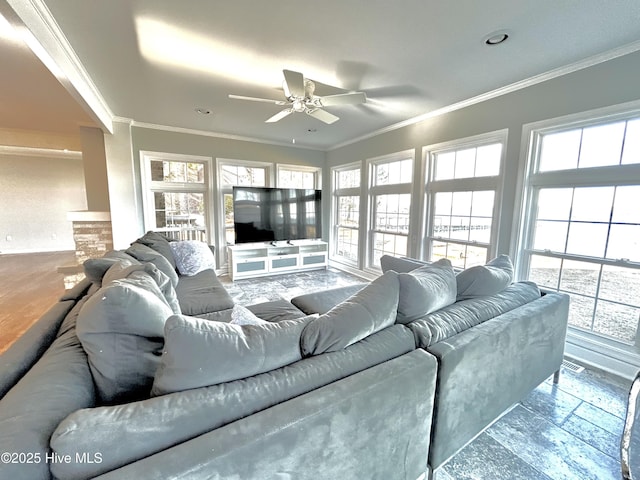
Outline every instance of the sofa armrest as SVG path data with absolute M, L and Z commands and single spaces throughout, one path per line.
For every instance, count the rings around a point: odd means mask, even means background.
M 0 356 L 0 400 L 37 361 L 53 341 L 63 320 L 75 304 L 73 300 L 59 301 L 53 306 Z
M 168 478 L 219 479 L 294 478 L 298 480 L 348 478 L 386 478 L 414 480 L 426 472 L 436 372 L 436 360 L 421 349 L 409 353 L 237 421 L 166 450 L 97 477 L 103 480 L 127 478 L 163 479 Z
M 474 438 L 508 409 L 527 395 L 544 380 L 561 367 L 568 319 L 569 296 L 562 294 L 548 294 L 540 298 L 430 346 L 426 349 L 437 358 L 439 363 L 437 401 L 435 408 L 431 450 L 429 454 L 430 467 L 436 469 Z

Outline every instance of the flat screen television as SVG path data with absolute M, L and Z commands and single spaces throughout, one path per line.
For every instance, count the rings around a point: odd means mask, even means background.
M 322 237 L 321 220 L 321 191 L 312 189 L 269 188 L 264 187 L 233 187 L 233 200 L 235 239 L 236 243 L 268 242 L 307 239 L 318 239 Z

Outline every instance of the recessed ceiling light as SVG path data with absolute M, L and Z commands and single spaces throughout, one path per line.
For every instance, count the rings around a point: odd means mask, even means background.
M 501 31 L 492 33 L 485 37 L 484 42 L 487 45 L 493 46 L 498 45 L 504 42 L 509 38 L 509 34 L 504 31 Z
M 204 108 L 196 108 L 195 111 L 199 114 L 203 115 L 207 115 L 211 114 L 211 110 Z
M 317 129 L 316 128 L 310 128 L 307 130 L 309 133 L 313 133 L 317 132 Z

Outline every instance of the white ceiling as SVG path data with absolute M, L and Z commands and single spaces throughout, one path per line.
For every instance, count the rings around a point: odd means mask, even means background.
M 340 1 L 276 0 L 272 1 L 146 0 L 73 1 L 69 0 L 0 0 L 0 13 L 7 12 L 12 22 L 26 24 L 53 58 L 69 58 L 87 72 L 89 88 L 83 91 L 64 62 L 57 64 L 72 80 L 62 81 L 72 94 L 65 94 L 53 76 L 46 77 L 30 52 L 0 39 L 0 127 L 57 130 L 82 124 L 100 125 L 105 116 L 85 114 L 74 102 L 78 97 L 85 108 L 92 93 L 108 114 L 140 123 L 203 131 L 280 143 L 326 149 L 448 107 L 536 78 L 557 74 L 640 49 L 640 0 L 569 0 L 563 1 L 465 0 L 443 2 L 438 0 L 356 0 Z M 316 94 L 323 95 L 356 90 L 367 93 L 368 103 L 325 108 L 342 119 L 330 126 L 299 112 L 271 125 L 263 122 L 283 107 L 229 99 L 227 94 L 282 99 L 282 69 L 298 70 L 317 82 Z M 483 43 L 488 34 L 505 29 L 511 37 L 502 45 L 490 47 Z M 62 33 L 62 47 L 49 39 L 58 26 Z M 195 108 L 211 109 L 212 115 L 197 115 Z M 9 58 L 11 69 L 3 68 Z

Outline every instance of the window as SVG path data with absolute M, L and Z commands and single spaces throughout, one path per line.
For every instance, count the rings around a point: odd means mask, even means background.
M 219 177 L 219 181 L 221 196 L 221 204 L 223 205 L 224 239 L 222 244 L 231 245 L 235 244 L 235 237 L 233 207 L 233 186 L 253 186 L 258 187 L 269 186 L 270 165 L 256 162 L 224 161 L 218 161 Z
M 503 146 L 506 142 L 506 131 L 504 131 L 425 148 L 425 161 L 428 162 L 426 190 L 427 194 L 427 204 L 431 207 L 428 213 L 425 243 L 426 259 L 433 261 L 443 258 L 448 258 L 454 267 L 463 268 L 485 264 L 495 253 L 495 239 L 497 235 L 497 209 L 501 169 L 503 158 Z
M 141 152 L 144 215 L 145 229 L 161 232 L 171 238 L 182 240 L 193 239 L 209 242 L 209 236 L 208 175 L 211 159 L 201 157 L 149 152 Z
M 357 265 L 359 254 L 360 197 L 361 170 L 359 166 L 352 165 L 333 169 L 333 247 L 332 254 L 335 259 L 353 265 Z
M 571 330 L 621 345 L 638 345 L 638 322 L 640 318 L 640 198 L 640 113 L 575 123 L 570 128 L 554 127 L 533 130 L 525 198 L 527 214 L 522 230 L 523 241 L 522 268 L 527 278 L 546 288 L 567 293 L 571 298 L 569 321 Z
M 370 184 L 369 197 L 371 204 L 369 249 L 368 256 L 368 267 L 380 267 L 380 257 L 384 255 L 406 256 L 408 252 L 409 227 L 411 204 L 411 190 L 413 174 L 413 157 L 407 158 L 407 152 L 389 157 L 370 161 Z
M 314 189 L 319 189 L 321 186 L 321 180 L 320 169 L 311 167 L 287 165 L 279 165 L 278 168 L 277 183 L 278 187 L 283 188 Z

